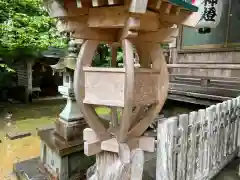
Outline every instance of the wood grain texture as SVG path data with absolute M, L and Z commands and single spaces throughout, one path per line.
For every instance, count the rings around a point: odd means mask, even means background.
M 134 74 L 133 47 L 132 43 L 128 40 L 126 39 L 122 41 L 123 45 L 124 53 L 124 66 L 126 71 L 125 73 L 125 77 L 124 96 L 124 106 L 123 115 L 121 119 L 120 127 L 120 131 L 119 142 L 126 142 L 127 138 L 127 134 L 131 125 L 131 121 L 133 105 L 133 101 L 134 93 L 133 95 L 134 89 Z
M 178 118 L 176 117 L 171 117 L 173 118 L 164 119 L 158 122 L 157 139 L 158 137 L 157 144 L 157 167 L 156 174 L 157 180 L 171 180 L 176 179 L 176 155 L 174 151 L 176 146 L 176 138 L 175 140 Z
M 187 163 L 186 165 L 187 160 L 187 156 L 188 138 L 188 114 L 181 114 L 179 117 L 179 127 L 180 135 L 179 139 L 177 143 L 178 147 L 177 164 L 177 179 L 180 180 L 185 180 L 186 178 L 186 173 Z
M 205 109 L 201 109 L 197 112 L 191 112 L 188 114 L 183 114 L 177 117 L 168 118 L 158 123 L 158 131 L 157 166 L 157 180 L 179 179 L 194 180 L 209 180 L 214 176 L 237 155 L 239 146 L 236 136 L 239 132 L 237 126 L 239 126 L 239 108 L 240 98 L 238 97 L 209 107 Z M 172 161 L 168 165 L 168 160 Z M 167 169 L 172 167 L 171 171 Z M 167 134 L 171 134 L 170 138 Z
M 99 118 L 98 117 L 94 109 L 91 105 L 87 105 L 82 102 L 84 102 L 85 92 L 85 75 L 83 69 L 84 66 L 90 66 L 92 62 L 93 57 L 95 53 L 95 51 L 99 43 L 100 42 L 96 41 L 86 40 L 81 47 L 78 58 L 75 71 L 74 74 L 74 89 L 76 100 L 83 114 L 85 120 L 88 124 L 94 131 L 97 135 L 98 135 L 99 139 L 104 140 L 109 138 L 109 133 L 108 135 L 105 125 L 104 127 L 104 122 Z
M 159 71 L 158 88 L 158 95 L 157 93 L 158 98 L 158 102 L 150 108 L 148 112 L 142 120 L 138 123 L 129 131 L 128 135 L 131 136 L 141 136 L 147 128 L 152 122 L 155 118 L 158 112 L 160 112 L 167 98 L 169 83 L 169 78 L 165 60 L 162 50 L 160 49 L 158 44 L 154 44 L 151 51 L 150 55 L 152 62 L 152 69 L 155 70 Z

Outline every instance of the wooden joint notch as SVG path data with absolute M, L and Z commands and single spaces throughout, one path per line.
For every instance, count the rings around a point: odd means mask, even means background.
M 92 5 L 93 7 L 97 7 L 101 6 L 108 5 L 108 0 L 92 0 Z
M 137 40 L 141 42 L 145 42 L 158 43 L 167 42 L 171 42 L 177 37 L 179 33 L 179 29 L 177 28 L 163 28 L 158 31 L 154 32 L 140 32 L 138 35 Z
M 148 3 L 148 8 L 149 8 L 156 11 L 156 10 L 159 11 L 162 4 L 162 0 L 149 0 Z
M 140 18 L 138 17 L 129 17 L 126 23 L 124 28 L 123 28 L 121 32 L 120 30 L 120 38 L 119 38 L 120 40 L 128 38 L 133 38 L 138 36 L 138 32 L 137 32 L 140 27 Z
M 148 0 L 131 0 L 129 11 L 130 12 L 134 13 L 138 13 L 142 14 L 146 13 L 148 2 Z
M 123 3 L 123 1 L 119 0 L 92 0 L 92 5 L 93 7 L 97 7 L 109 5 L 119 5 Z
M 129 149 L 134 149 L 138 148 L 144 150 L 142 151 L 153 152 L 155 151 L 155 138 L 153 137 L 142 136 L 138 138 L 133 138 L 129 140 L 128 140 L 126 144 L 128 145 Z M 113 139 L 107 139 L 109 140 L 102 141 L 101 145 L 101 149 L 105 151 L 115 152 L 116 153 L 120 153 L 120 145 L 123 143 L 119 143 L 116 138 L 111 138 Z
M 102 151 L 101 148 L 101 141 L 98 137 L 96 133 L 90 128 L 85 128 L 83 131 L 83 140 L 85 141 L 84 144 L 84 154 L 87 156 L 91 156 L 101 152 Z
M 178 16 L 180 15 L 181 8 L 177 6 L 175 6 L 173 5 L 170 11 L 170 14 Z
M 138 148 L 148 152 L 154 152 L 155 150 L 155 138 L 153 137 L 143 136 L 136 138 L 132 138 L 125 143 L 119 143 L 116 138 L 113 138 L 104 140 L 100 140 L 97 136 L 95 132 L 90 128 L 85 128 L 83 132 L 84 148 L 84 154 L 87 156 L 91 156 L 99 153 L 102 151 L 106 151 L 113 152 L 117 153 L 122 156 L 124 162 L 128 161 L 126 157 L 128 157 L 128 154 L 127 156 L 125 151 L 125 154 L 122 149 L 128 149 L 129 147 L 130 150 Z
M 169 14 L 170 14 L 171 8 L 172 10 L 173 5 L 167 2 L 163 2 L 161 5 L 160 9 L 160 13 Z

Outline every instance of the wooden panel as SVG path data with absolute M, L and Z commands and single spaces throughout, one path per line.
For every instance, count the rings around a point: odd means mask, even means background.
M 200 127 L 199 136 L 199 146 L 198 151 L 199 157 L 199 167 L 196 176 L 201 179 L 206 174 L 207 160 L 208 156 L 207 155 L 207 140 L 206 142 L 208 122 L 206 120 L 206 114 L 205 109 L 202 109 L 198 111 L 199 127 Z
M 239 129 L 238 122 L 239 124 L 238 119 L 238 100 L 239 99 L 235 98 L 233 100 L 233 118 L 232 116 L 234 124 L 233 133 L 233 151 L 235 152 L 237 149 L 238 151 L 237 147 L 238 131 Z
M 216 138 L 216 134 L 214 128 L 216 126 L 214 126 L 216 122 L 215 121 L 215 116 L 216 106 L 213 105 L 206 109 L 206 118 L 208 122 L 207 140 L 207 155 L 206 170 L 206 174 L 208 174 L 213 167 L 213 162 L 215 165 L 216 160 L 215 159 L 216 147 L 215 149 L 216 145 L 215 143 L 217 142 Z
M 216 160 L 217 166 L 220 162 L 221 164 L 223 153 L 223 147 L 222 149 L 223 145 L 222 141 L 223 139 L 223 130 L 222 126 L 223 128 L 221 121 L 222 123 L 222 112 L 221 114 L 222 105 L 223 104 L 219 103 L 217 104 L 216 105 L 216 117 L 218 122 L 217 123 L 217 143 L 216 147 L 217 149 Z
M 129 12 L 136 13 L 145 13 L 147 8 L 148 2 L 148 0 L 131 0 L 130 9 L 129 7 Z
M 197 112 L 194 111 L 189 114 L 189 121 L 188 128 L 189 126 L 188 133 L 188 144 L 187 159 L 186 176 L 186 180 L 190 180 L 194 179 L 196 171 L 196 159 L 197 137 Z
M 85 96 L 84 103 L 100 105 L 112 106 L 116 106 L 123 107 L 124 105 L 124 73 L 120 72 L 117 72 L 117 67 L 116 69 L 115 67 L 116 72 L 109 72 L 111 71 L 105 72 L 97 72 L 85 71 Z
M 206 87 L 198 86 L 194 85 L 180 84 L 170 83 L 170 89 L 173 90 L 184 91 L 197 93 L 213 95 L 217 96 L 230 97 L 235 97 L 239 95 L 240 93 L 240 91 L 237 89 L 226 89 L 222 88 Z
M 172 180 L 176 178 L 176 155 L 174 151 L 175 150 L 176 140 L 174 137 L 176 136 L 177 122 L 178 118 L 176 117 L 171 117 L 173 118 L 164 119 L 158 122 L 158 130 L 157 135 L 158 139 L 157 144 L 157 165 L 156 176 L 157 180 Z
M 179 117 L 179 128 L 180 134 L 181 134 L 177 143 L 179 152 L 177 156 L 177 180 L 185 180 L 186 178 L 186 170 L 187 164 L 186 166 L 187 156 L 188 138 L 188 114 L 181 114 Z
M 202 180 L 204 179 L 209 180 L 214 176 L 236 156 L 237 148 L 237 138 L 238 130 L 236 127 L 239 122 L 239 117 L 237 117 L 239 111 L 240 97 L 225 101 L 216 105 L 213 105 L 205 109 L 201 109 L 197 112 L 191 112 L 189 115 L 189 123 L 186 122 L 188 115 L 186 114 L 179 115 L 179 127 L 175 126 L 174 125 L 176 138 L 181 137 L 175 141 L 175 145 L 170 145 L 168 141 L 159 139 L 163 137 L 166 138 L 166 135 L 173 126 L 167 126 L 169 120 L 173 121 L 172 117 L 158 124 L 158 134 L 158 141 L 159 147 L 171 147 L 173 152 L 175 151 L 178 153 L 177 158 L 177 169 L 174 178 L 178 180 Z M 157 173 L 160 166 L 163 169 L 175 163 L 167 164 L 166 162 L 167 157 L 166 151 L 160 150 L 158 148 L 158 152 L 157 156 L 161 158 L 161 164 L 157 164 Z M 165 172 L 160 172 L 165 175 L 168 175 L 168 179 L 172 178 L 172 169 L 169 168 L 167 173 Z M 184 151 L 182 147 L 185 147 L 185 144 L 188 144 L 188 149 Z M 164 175 L 158 179 L 165 179 Z M 187 158 L 184 157 L 187 151 Z M 178 117 L 174 117 L 176 122 Z M 164 162 L 168 166 L 163 166 Z M 163 162 L 162 157 L 166 158 Z M 158 158 L 156 162 L 160 162 Z M 186 129 L 186 136 L 184 130 Z M 185 172 L 186 176 L 184 177 Z
M 159 73 L 144 73 L 138 72 L 136 73 L 135 74 L 135 82 L 134 91 L 134 98 L 135 104 L 140 105 L 151 104 L 155 102 L 158 98 L 158 79 Z
M 238 138 L 237 142 L 237 146 L 240 147 L 240 137 L 239 139 L 240 135 L 240 129 L 239 131 L 240 125 L 240 96 L 238 97 L 237 98 L 237 116 L 238 130 L 237 134 Z M 238 155 L 239 157 L 239 152 Z
M 124 78 L 124 74 L 125 70 L 122 68 L 89 68 L 85 68 L 85 78 L 86 76 L 85 85 L 85 91 L 86 89 L 84 103 L 91 104 L 124 107 L 124 87 L 125 83 Z M 156 102 L 158 98 L 158 78 L 159 72 L 157 71 L 145 69 L 136 69 L 135 75 L 134 101 L 135 105 L 140 105 L 151 104 Z

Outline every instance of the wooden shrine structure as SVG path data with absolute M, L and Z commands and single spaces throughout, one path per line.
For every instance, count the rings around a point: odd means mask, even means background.
M 193 27 L 198 23 L 201 17 L 197 7 L 191 4 L 181 0 L 72 0 L 45 0 L 45 6 L 51 16 L 59 18 L 59 29 L 70 32 L 72 38 L 84 40 L 79 53 L 74 73 L 74 87 L 75 97 L 83 116 L 89 127 L 83 130 L 84 146 L 85 155 L 89 156 L 96 155 L 96 169 L 89 179 L 108 180 L 142 179 L 144 159 L 144 151 L 151 152 L 155 152 L 155 138 L 143 134 L 151 123 L 155 120 L 156 116 L 161 110 L 167 98 L 169 83 L 169 79 L 168 68 L 160 44 L 173 42 L 178 34 L 178 25 Z M 105 68 L 95 67 L 91 66 L 97 47 L 102 42 L 109 44 L 112 48 L 112 67 Z M 110 121 L 99 116 L 95 111 L 96 106 L 101 106 L 110 107 L 112 116 Z M 123 68 L 116 68 L 116 51 L 119 46 L 123 47 L 124 57 L 124 63 Z M 133 58 L 135 48 L 139 58 L 139 66 L 135 68 Z

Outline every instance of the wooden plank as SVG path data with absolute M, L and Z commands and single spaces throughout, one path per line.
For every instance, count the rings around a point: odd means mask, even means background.
M 181 7 L 176 6 L 172 6 L 170 13 L 170 14 L 179 15 L 181 10 Z
M 210 76 L 197 76 L 189 74 L 190 75 L 180 74 L 170 74 L 171 77 L 182 78 L 191 78 L 196 79 L 194 78 L 199 79 L 203 79 L 218 80 L 229 81 L 233 81 L 240 82 L 240 78 L 238 77 L 228 77 L 222 76 L 224 77 Z
M 228 142 L 228 155 L 232 154 L 233 150 L 233 140 L 234 136 L 233 138 L 234 132 L 234 118 L 233 120 L 234 116 L 233 118 L 234 114 L 233 109 L 232 99 L 227 101 L 228 103 L 229 119 L 229 127 Z
M 222 134 L 221 119 L 221 105 L 223 104 L 219 103 L 217 104 L 216 105 L 216 111 L 215 116 L 217 117 L 215 117 L 217 121 L 215 125 L 216 125 L 216 137 L 217 135 L 216 149 L 217 151 L 215 155 L 216 162 L 217 166 L 221 161 L 221 157 L 223 153 L 222 150 L 222 142 L 221 144 L 222 138 L 221 140 Z
M 148 0 L 148 8 L 152 10 L 159 11 L 160 8 L 162 3 L 162 0 Z
M 117 5 L 122 4 L 123 1 L 119 0 L 108 0 L 108 5 Z
M 193 97 L 189 97 L 182 95 L 178 95 L 170 94 L 169 92 L 168 97 L 168 99 L 176 101 L 180 101 L 194 104 L 209 106 L 210 105 L 216 104 L 218 102 L 211 100 L 204 100 L 197 98 Z
M 205 127 L 204 129 L 205 117 L 205 111 L 204 109 L 200 109 L 198 112 L 198 127 L 197 125 L 198 131 L 198 138 L 197 136 L 198 142 L 197 140 L 198 145 L 197 149 L 196 164 L 196 173 L 195 175 L 196 179 L 201 179 L 203 177 L 204 173 L 205 153 L 204 149 L 205 147 L 205 142 L 204 133 Z
M 233 130 L 232 115 L 232 102 L 233 101 L 229 100 L 227 102 L 227 126 L 228 124 L 227 129 L 228 129 L 227 136 L 227 157 L 230 154 L 232 154 L 232 149 L 231 145 L 232 141 Z
M 163 13 L 169 15 L 173 5 L 167 2 L 162 2 L 160 9 L 161 15 Z
M 184 180 L 186 179 L 186 175 L 187 159 L 186 155 L 187 155 L 188 136 L 188 114 L 181 114 L 179 117 L 179 125 L 180 137 L 178 143 L 179 152 L 177 156 L 177 180 Z
M 147 8 L 148 0 L 131 0 L 131 3 L 129 8 L 129 12 L 134 13 L 139 13 L 143 14 L 146 13 Z
M 137 37 L 137 41 L 138 40 L 142 42 L 156 43 L 167 42 L 171 42 L 178 36 L 179 30 L 178 28 L 163 28 L 155 32 L 139 32 Z
M 169 81 L 169 77 L 166 65 L 166 63 L 162 50 L 159 46 L 158 44 L 153 44 L 153 47 L 151 52 L 150 55 L 152 62 L 152 66 L 153 70 L 155 70 L 160 71 L 158 85 L 158 102 L 155 103 L 157 104 L 152 104 L 144 118 L 137 124 L 128 132 L 129 137 L 134 136 L 141 136 L 148 127 L 154 120 L 156 116 L 161 110 L 167 98 L 168 93 Z
M 193 85 L 184 84 L 170 83 L 170 88 L 171 90 L 186 91 L 191 92 L 204 94 L 208 94 L 214 96 L 215 94 L 215 96 L 232 97 L 236 97 L 240 92 L 238 89 L 228 89 L 222 88 L 208 87 L 204 87 Z
M 148 11 L 146 13 L 139 17 L 131 17 L 130 13 L 126 11 L 126 7 L 122 6 L 114 6 L 112 7 L 91 8 L 89 10 L 89 14 L 87 24 L 88 22 L 88 27 L 99 28 L 104 28 L 102 29 L 111 28 L 122 28 L 126 27 L 126 21 L 130 18 L 135 18 L 139 19 L 139 25 L 138 29 L 140 30 L 149 31 L 156 31 L 161 28 L 163 27 L 159 21 L 159 19 L 158 14 Z M 149 19 L 151 19 L 151 22 L 149 22 Z
M 201 17 L 200 13 L 196 12 L 192 13 L 185 11 L 180 11 L 178 15 L 170 14 L 169 15 L 164 13 L 165 12 L 160 13 L 160 21 L 162 22 L 166 22 L 174 24 L 177 24 L 190 27 L 195 27 L 200 19 Z
M 137 148 L 139 149 L 134 149 L 131 153 L 131 178 L 129 179 L 134 180 L 142 180 L 143 175 L 144 163 L 144 153 L 141 149 Z
M 145 151 L 150 152 L 154 152 L 155 150 L 155 138 L 153 137 L 145 137 L 143 136 L 139 138 L 139 148 Z
M 109 139 L 101 142 L 101 148 L 102 150 L 112 152 L 119 153 L 119 145 L 116 138 L 111 138 L 113 139 Z
M 83 140 L 89 142 L 95 142 L 100 141 L 100 140 L 95 132 L 90 128 L 85 128 L 83 131 Z
M 238 126 L 238 102 L 237 98 L 233 98 L 235 99 L 232 99 L 233 113 L 233 118 L 232 116 L 233 120 L 233 140 L 232 144 L 233 152 L 236 152 L 237 151 L 237 147 L 238 131 L 239 127 Z
M 176 140 L 174 137 L 176 136 L 178 119 L 177 117 L 170 117 L 172 118 L 164 119 L 158 122 L 157 139 L 157 162 L 156 179 L 159 180 L 172 180 L 176 178 L 176 155 L 174 151 L 175 150 Z
M 229 130 L 228 125 L 228 106 L 227 101 L 224 101 L 222 104 L 222 110 L 221 110 L 223 114 L 222 114 L 224 130 L 224 134 L 223 145 L 224 143 L 223 150 L 223 159 L 221 160 L 225 160 L 227 156 L 227 150 L 228 134 L 228 128 Z
M 224 161 L 225 156 L 224 158 L 225 149 L 224 151 L 225 143 L 225 113 L 226 107 L 225 109 L 225 104 L 224 102 L 219 105 L 219 131 L 220 131 L 219 136 L 219 144 L 218 142 L 219 146 L 218 145 L 219 149 L 219 155 L 220 155 L 218 159 L 218 164 L 219 164 Z
M 211 167 L 210 168 L 212 169 L 216 169 L 218 166 L 218 161 L 219 145 L 219 138 L 220 130 L 219 128 L 218 130 L 220 121 L 219 114 L 219 104 L 218 104 L 214 106 L 213 106 L 212 110 L 213 118 L 213 122 L 211 127 L 212 133 L 212 151 L 210 148 L 210 153 L 212 153 L 212 155 L 210 155 L 211 159 L 212 159 L 211 163 Z M 211 135 L 210 136 L 211 138 Z
M 188 97 L 193 97 L 197 98 L 206 99 L 218 101 L 221 101 L 231 99 L 231 97 L 216 96 L 207 94 L 204 94 L 208 92 L 207 91 L 202 93 L 189 92 L 176 90 L 169 90 L 169 94 L 170 93 L 174 95 L 182 95 Z
M 85 75 L 83 69 L 84 66 L 90 66 L 92 62 L 92 60 L 95 54 L 95 51 L 99 43 L 99 41 L 95 41 L 87 40 L 82 44 L 80 52 L 77 60 L 75 72 L 74 70 L 74 87 L 75 97 L 78 104 L 83 114 L 84 118 L 84 119 L 88 124 L 94 131 L 98 136 L 99 139 L 104 140 L 108 139 L 110 135 L 107 132 L 106 125 L 109 124 L 105 121 L 100 119 L 97 115 L 95 110 L 93 106 L 87 105 L 83 103 L 85 96 Z
M 114 7 L 107 7 L 95 8 L 91 8 L 89 9 L 88 24 L 89 27 L 98 28 L 123 28 L 125 24 L 125 22 L 129 15 L 127 11 L 126 13 L 126 8 L 123 6 L 118 6 Z
M 114 129 L 115 128 L 119 125 L 118 120 L 118 118 L 117 107 L 111 107 L 111 125 Z M 112 57 L 111 62 L 111 67 L 116 67 L 117 65 L 117 46 L 113 44 L 111 46 L 111 53 Z
M 86 156 L 90 156 L 95 155 L 101 152 L 102 151 L 101 148 L 101 141 L 93 142 L 92 143 L 85 141 L 84 144 L 84 153 Z
M 121 163 L 125 164 L 130 163 L 131 159 L 131 153 L 129 147 L 126 143 L 119 143 L 119 156 Z
M 215 134 L 214 129 L 216 122 L 215 115 L 216 110 L 216 106 L 213 105 L 213 106 L 208 107 L 206 110 L 206 118 L 208 122 L 207 140 L 207 158 L 206 167 L 206 171 L 205 175 L 209 174 L 210 170 L 214 168 L 213 163 L 214 165 L 216 161 L 215 157 L 216 149 L 216 132 Z
M 196 171 L 196 163 L 197 139 L 197 116 L 198 116 L 197 112 L 193 111 L 192 113 L 191 111 L 189 115 L 188 132 L 189 137 L 188 142 L 188 148 L 189 146 L 187 153 L 187 159 L 186 176 L 186 180 L 190 180 L 194 179 Z
M 168 68 L 179 68 L 196 69 L 219 69 L 238 70 L 240 69 L 240 65 L 238 64 L 167 64 Z
M 92 6 L 95 7 L 103 6 L 108 4 L 108 0 L 92 0 Z
M 77 29 L 72 35 L 72 37 L 79 39 L 90 40 L 98 40 L 104 42 L 115 42 L 117 41 L 116 36 L 117 38 L 117 33 L 115 29 L 102 30 L 96 29 L 85 27 L 81 28 L 83 29 Z
M 239 139 L 240 135 L 240 128 L 239 130 L 240 126 L 240 117 L 239 119 L 240 115 L 240 96 L 238 96 L 237 99 L 237 119 L 238 127 L 237 138 L 238 136 L 237 143 L 237 148 L 239 149 L 239 148 L 240 146 L 240 137 Z M 239 150 L 238 150 L 238 157 L 240 157 L 240 150 Z
M 134 71 L 133 52 L 133 47 L 132 43 L 128 40 L 126 40 L 126 39 L 122 41 L 123 45 L 124 53 L 124 63 L 126 71 L 125 73 L 125 77 L 124 96 L 124 106 L 123 115 L 120 121 L 120 132 L 119 141 L 120 143 L 125 142 L 128 134 L 128 132 L 131 126 L 131 121 L 133 105 L 133 101 L 134 93 L 133 95 L 134 89 Z

